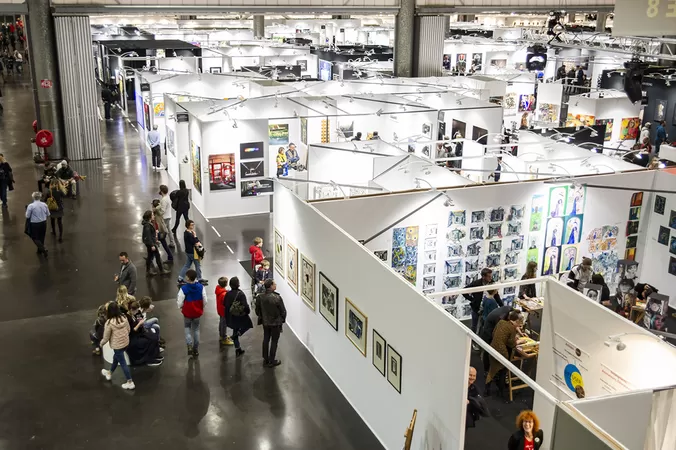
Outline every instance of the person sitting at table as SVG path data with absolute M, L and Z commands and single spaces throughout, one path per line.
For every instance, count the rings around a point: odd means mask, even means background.
M 523 284 L 519 286 L 519 292 L 518 297 L 519 299 L 530 300 L 536 298 L 537 296 L 535 284 L 531 283 L 532 284 Z M 521 280 L 532 279 L 536 278 L 537 264 L 535 261 L 529 261 L 526 268 L 526 273 L 522 276 Z
M 501 320 L 494 329 L 491 347 L 500 353 L 505 359 L 510 360 L 514 349 L 523 342 L 523 338 L 516 338 L 520 333 L 520 329 L 523 324 L 523 319 L 521 315 L 518 311 L 511 311 L 506 320 Z M 495 380 L 497 387 L 499 396 L 503 397 L 505 382 L 505 378 L 507 369 L 497 360 L 489 355 L 490 363 L 490 368 L 486 380 L 485 396 L 491 396 L 491 383 Z

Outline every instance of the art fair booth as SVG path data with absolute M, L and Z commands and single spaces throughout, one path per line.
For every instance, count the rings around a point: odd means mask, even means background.
M 465 430 L 467 375 L 472 357 L 470 339 L 478 344 L 535 392 L 534 408 L 546 433 L 542 449 L 603 448 L 623 442 L 628 436 L 596 419 L 578 402 L 582 401 L 618 401 L 615 396 L 656 390 L 676 383 L 674 349 L 585 294 L 568 288 L 549 275 L 565 273 L 585 255 L 593 258 L 595 272 L 602 272 L 612 291 L 619 261 L 631 255 L 641 268 L 645 254 L 643 244 L 648 222 L 626 229 L 638 204 L 650 209 L 651 187 L 662 173 L 643 171 L 638 173 L 601 175 L 576 179 L 461 187 L 339 199 L 303 200 L 286 187 L 289 182 L 278 183 L 274 197 L 275 280 L 288 309 L 288 327 L 297 335 L 387 449 L 402 448 L 400 424 L 407 425 L 414 408 L 419 412 L 412 448 L 468 448 L 468 432 L 491 433 L 491 428 Z M 461 323 L 469 315 L 462 288 L 477 277 L 483 267 L 493 268 L 495 287 L 505 302 L 516 304 L 519 282 L 529 260 L 537 263 L 537 295 L 542 298 L 537 363 L 529 375 L 502 357 Z M 500 437 L 503 446 L 509 435 Z M 647 341 L 646 353 L 639 354 Z

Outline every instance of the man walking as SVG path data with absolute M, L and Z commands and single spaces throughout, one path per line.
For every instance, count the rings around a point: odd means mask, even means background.
M 119 259 L 121 265 L 119 273 L 115 275 L 115 281 L 120 285 L 124 285 L 127 289 L 129 294 L 133 296 L 136 292 L 137 270 L 135 266 L 129 258 L 127 252 L 120 252 Z
M 104 105 L 105 120 L 109 121 L 113 120 L 111 116 L 111 107 L 113 100 L 113 95 L 108 85 L 107 84 L 103 84 L 101 95 L 102 100 Z
M 280 365 L 281 361 L 276 359 L 276 354 L 279 338 L 282 331 L 282 325 L 285 321 L 287 314 L 282 297 L 276 291 L 276 282 L 272 279 L 267 279 L 264 284 L 266 292 L 258 297 L 255 307 L 255 311 L 258 317 L 259 323 L 263 326 L 264 334 L 262 349 L 263 358 L 265 367 L 274 367 Z
M 183 284 L 179 289 L 177 300 L 177 304 L 184 317 L 184 326 L 188 355 L 190 357 L 197 358 L 199 355 L 198 346 L 199 348 L 200 324 L 200 318 L 203 314 L 207 299 L 206 291 L 203 285 L 197 282 L 197 272 L 191 268 L 186 274 L 186 279 L 187 283 Z
M 157 131 L 158 127 L 157 125 L 153 125 L 153 129 L 148 133 L 148 141 L 151 148 L 153 170 L 161 170 L 161 151 L 160 142 L 161 140 L 159 132 Z
M 165 185 L 160 185 L 160 189 L 159 194 L 161 195 L 159 209 L 162 214 L 161 218 L 156 218 L 156 220 L 163 220 L 166 226 L 167 230 L 171 230 L 171 216 L 172 218 L 171 210 L 171 201 L 170 197 L 168 193 L 168 187 Z M 174 233 L 167 233 L 170 240 L 169 247 L 175 248 L 175 242 Z
M 661 144 L 667 142 L 666 121 L 662 120 L 656 130 L 655 144 L 654 146 L 656 155 L 659 155 Z
M 41 201 L 43 195 L 39 192 L 34 192 L 32 195 L 33 203 L 27 206 L 25 216 L 27 220 L 27 232 L 37 247 L 37 254 L 43 254 L 46 258 L 48 255 L 48 251 L 44 248 L 44 243 L 47 227 L 47 220 L 50 215 L 49 209 L 45 203 Z

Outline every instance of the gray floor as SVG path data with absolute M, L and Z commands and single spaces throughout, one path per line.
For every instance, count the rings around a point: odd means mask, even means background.
M 282 336 L 279 355 L 284 364 L 275 370 L 263 369 L 260 351 L 262 332 L 257 328 L 241 338 L 246 354 L 237 360 L 231 347 L 220 353 L 217 342 L 217 317 L 213 301 L 203 319 L 200 361 L 190 362 L 185 353 L 181 315 L 173 301 L 176 291 L 175 278 L 185 258 L 180 249 L 171 276 L 144 278 L 144 249 L 140 237 L 140 217 L 156 194 L 160 183 L 170 184 L 166 172 L 152 172 L 149 155 L 141 148 L 138 136 L 117 111 L 114 122 L 101 123 L 104 157 L 101 161 L 74 162 L 74 169 L 87 176 L 77 200 L 66 199 L 64 243 L 47 234 L 48 260 L 36 254 L 34 244 L 23 234 L 24 208 L 36 186 L 38 172 L 31 159 L 30 141 L 33 116 L 31 90 L 26 83 L 10 81 L 3 89 L 5 113 L 0 119 L 0 149 L 14 169 L 17 184 L 0 219 L 0 361 L 0 449 L 107 449 L 111 448 L 216 449 L 381 449 L 380 444 L 303 346 L 288 329 Z M 122 391 L 120 372 L 115 374 L 112 385 L 101 378 L 102 359 L 92 356 L 88 336 L 97 306 L 114 298 L 113 274 L 118 270 L 117 253 L 127 250 L 139 269 L 139 296 L 152 295 L 167 344 L 165 363 L 158 368 L 133 368 L 136 391 Z M 240 276 L 248 286 L 248 275 L 238 260 L 248 259 L 248 247 L 254 236 L 263 236 L 266 255 L 273 253 L 270 239 L 271 219 L 269 215 L 213 220 L 208 223 L 194 211 L 198 234 L 208 249 L 203 275 L 212 281 L 207 293 L 212 294 L 218 276 Z

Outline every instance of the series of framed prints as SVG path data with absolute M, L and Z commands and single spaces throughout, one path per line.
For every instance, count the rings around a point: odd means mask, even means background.
M 314 311 L 316 310 L 315 280 L 318 279 L 319 304 L 319 311 L 322 316 L 337 332 L 339 328 L 339 289 L 322 271 L 317 274 L 316 265 L 307 257 L 301 253 L 299 266 L 299 251 L 275 228 L 274 233 L 274 264 L 277 271 L 287 282 L 294 292 L 299 293 L 303 302 Z M 372 352 L 373 364 L 388 380 L 397 391 L 401 394 L 402 360 L 401 355 L 387 343 L 377 331 L 373 330 L 374 335 Z M 345 296 L 345 334 L 348 339 L 363 355 L 367 356 L 368 317 L 349 299 Z

